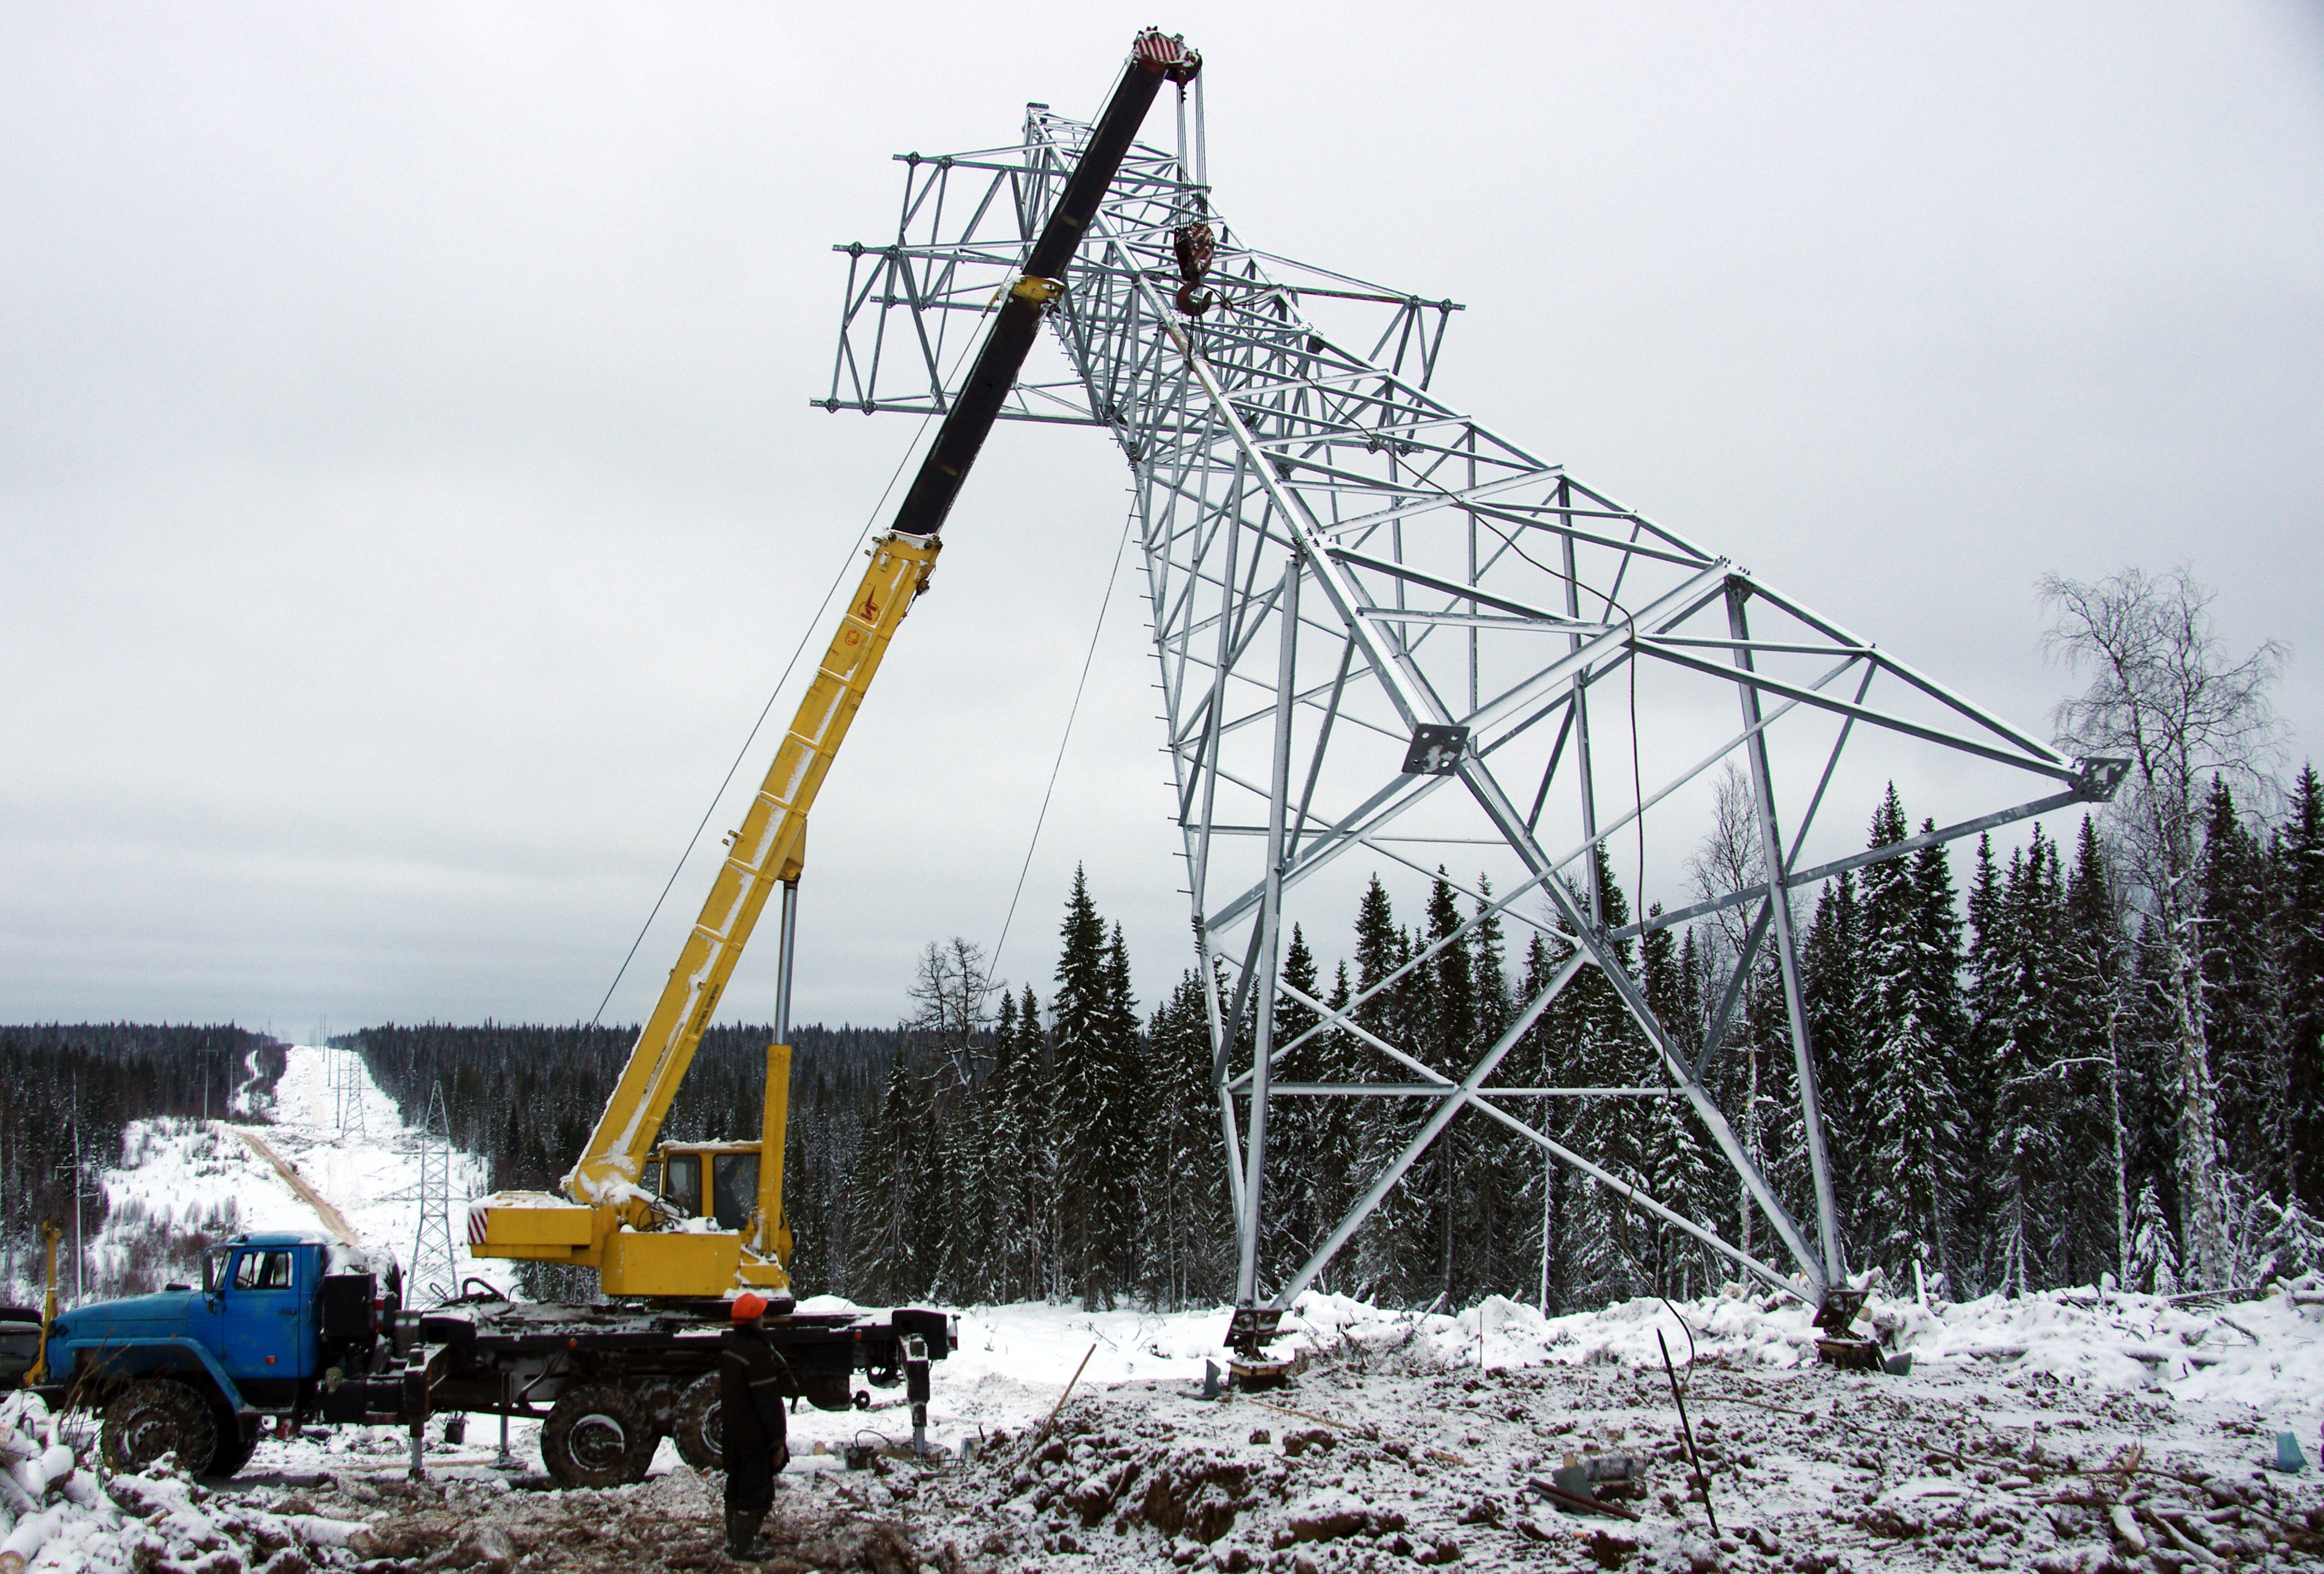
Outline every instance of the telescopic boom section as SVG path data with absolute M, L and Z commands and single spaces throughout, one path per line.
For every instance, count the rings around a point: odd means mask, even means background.
M 871 562 L 777 755 L 729 848 L 713 889 L 579 1162 L 562 1180 L 563 1190 L 576 1203 L 617 1208 L 632 1224 L 645 1224 L 650 1216 L 635 1189 L 663 1119 L 756 921 L 776 885 L 799 877 L 807 812 L 893 634 L 916 596 L 926 588 L 939 546 L 938 533 L 1038 333 L 1044 310 L 1063 293 L 1065 273 L 1162 83 L 1191 81 L 1201 61 L 1179 39 L 1149 29 L 1137 37 L 1128 66 L 1019 278 L 1008 290 L 990 333 L 887 532 L 870 549 Z

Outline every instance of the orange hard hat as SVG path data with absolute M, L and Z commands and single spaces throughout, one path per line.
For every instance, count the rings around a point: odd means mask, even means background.
M 731 1313 L 733 1319 L 739 1321 L 756 1320 L 767 1310 L 768 1302 L 755 1293 L 746 1292 L 732 1301 Z

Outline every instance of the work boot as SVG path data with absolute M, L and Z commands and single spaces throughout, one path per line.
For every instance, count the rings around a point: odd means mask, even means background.
M 767 1512 L 763 1510 L 728 1511 L 726 1517 L 727 1550 L 731 1557 L 744 1560 L 758 1560 L 770 1555 L 772 1548 L 759 1539 L 759 1530 Z

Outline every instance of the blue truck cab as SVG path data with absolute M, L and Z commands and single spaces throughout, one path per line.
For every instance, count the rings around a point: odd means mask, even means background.
M 397 1283 L 392 1262 L 313 1233 L 241 1234 L 205 1253 L 201 1285 L 88 1305 L 58 1315 L 48 1345 L 48 1375 L 53 1398 L 106 1410 L 105 1449 L 115 1468 L 134 1469 L 171 1450 L 197 1474 L 229 1475 L 248 1458 L 263 1416 L 296 1420 L 316 1410 L 318 1389 L 353 1355 L 368 1353 Z

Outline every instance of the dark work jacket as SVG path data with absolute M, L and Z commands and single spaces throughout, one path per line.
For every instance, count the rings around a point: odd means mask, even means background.
M 720 1389 L 724 1448 L 731 1457 L 740 1445 L 767 1448 L 785 1436 L 784 1400 L 787 1379 L 786 1365 L 753 1323 L 733 1327 L 721 1338 Z

